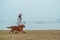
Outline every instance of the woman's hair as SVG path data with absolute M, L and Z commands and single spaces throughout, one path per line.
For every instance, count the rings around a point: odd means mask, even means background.
M 21 19 L 22 14 L 19 14 L 18 16 L 21 20 L 22 18 Z

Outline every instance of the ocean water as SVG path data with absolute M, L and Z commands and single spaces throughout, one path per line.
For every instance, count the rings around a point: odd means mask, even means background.
M 30 30 L 60 30 L 60 23 L 28 23 L 27 22 L 26 27 L 25 29 Z
M 24 30 L 60 30 L 60 23 L 50 23 L 44 22 L 46 23 L 39 22 L 41 23 L 29 22 L 24 22 L 25 26 Z M 17 23 L 11 23 L 13 22 L 8 23 L 4 22 L 6 23 L 0 23 L 0 30 L 8 30 L 8 28 L 6 27 L 17 25 Z

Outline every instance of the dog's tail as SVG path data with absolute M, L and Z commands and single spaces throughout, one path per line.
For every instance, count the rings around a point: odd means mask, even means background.
M 6 28 L 10 28 L 12 27 L 8 27 Z

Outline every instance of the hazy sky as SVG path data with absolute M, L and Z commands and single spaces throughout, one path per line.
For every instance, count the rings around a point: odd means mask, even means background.
M 17 18 L 18 14 L 22 12 L 23 16 L 21 17 L 23 17 L 23 21 L 33 21 L 46 22 L 58 22 L 60 19 L 60 0 L 0 0 L 0 25 L 4 24 L 2 23 L 6 23 L 9 24 L 7 23 L 11 24 L 15 22 L 17 22 Z

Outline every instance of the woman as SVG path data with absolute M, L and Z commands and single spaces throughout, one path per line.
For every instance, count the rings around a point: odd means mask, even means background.
M 18 15 L 18 25 L 21 25 L 22 23 L 22 13 Z

